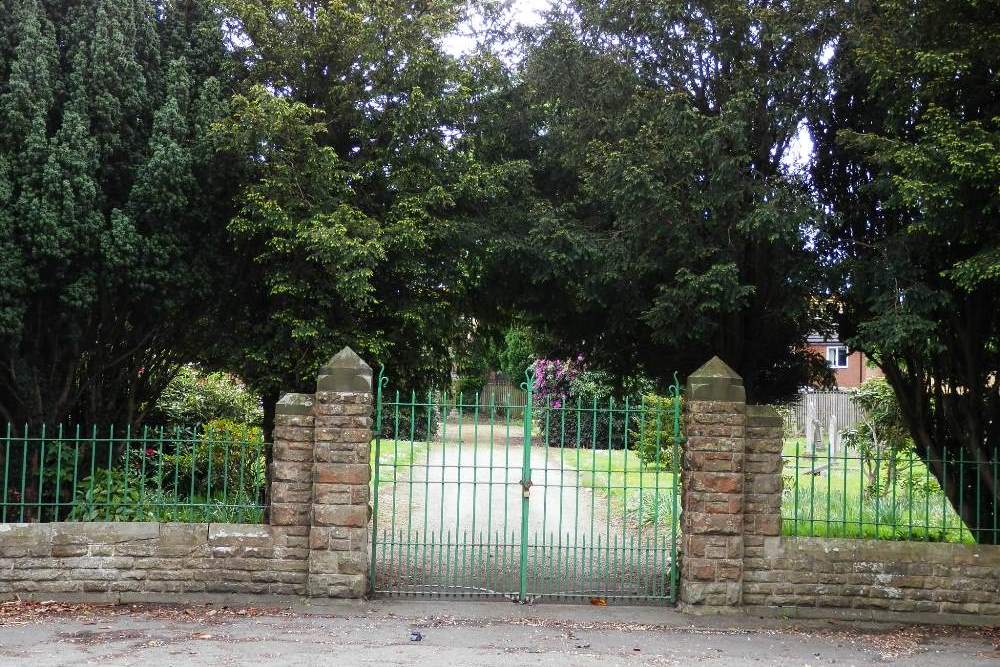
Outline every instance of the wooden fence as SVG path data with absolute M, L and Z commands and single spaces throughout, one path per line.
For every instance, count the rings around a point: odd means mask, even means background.
M 797 399 L 792 405 L 792 410 L 788 431 L 794 427 L 794 432 L 798 435 L 804 435 L 806 426 L 806 421 L 810 412 L 809 403 L 813 403 L 815 417 L 825 430 L 831 414 L 836 414 L 838 427 L 841 431 L 851 428 L 864 419 L 864 412 L 851 399 L 853 392 L 840 390 L 841 391 L 805 391 L 800 393 Z

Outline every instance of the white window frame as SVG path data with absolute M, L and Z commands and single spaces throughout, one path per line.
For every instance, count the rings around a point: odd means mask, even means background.
M 849 361 L 850 353 L 847 347 L 843 345 L 829 345 L 826 349 L 827 354 L 826 355 L 828 365 L 832 368 L 837 369 L 845 369 L 849 367 Z M 839 355 L 840 351 L 843 351 L 843 364 L 839 364 Z

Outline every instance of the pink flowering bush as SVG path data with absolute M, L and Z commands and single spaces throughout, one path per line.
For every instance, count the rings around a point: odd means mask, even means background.
M 540 407 L 562 408 L 567 401 L 573 396 L 573 384 L 582 371 L 583 356 L 579 355 L 575 360 L 539 359 L 535 361 L 533 369 L 534 373 L 533 402 Z

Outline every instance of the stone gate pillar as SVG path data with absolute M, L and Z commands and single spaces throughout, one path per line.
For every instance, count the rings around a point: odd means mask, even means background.
M 703 611 L 720 611 L 738 606 L 741 602 L 744 546 L 743 535 L 746 408 L 742 379 L 717 356 L 689 376 L 686 422 L 686 439 L 682 461 L 682 548 L 680 602 L 686 608 L 696 607 Z
M 370 459 L 373 399 L 372 392 L 372 370 L 352 349 L 346 347 L 320 369 L 314 408 L 315 419 L 308 591 L 310 595 L 358 598 L 366 595 L 369 552 L 368 543 Z
M 680 599 L 682 606 L 689 611 L 705 613 L 722 613 L 736 610 L 742 603 L 744 565 L 747 559 L 762 558 L 764 537 L 780 535 L 780 514 L 783 422 L 777 412 L 769 406 L 747 406 L 742 378 L 716 356 L 690 376 L 687 385 L 686 437 L 682 461 L 682 549 Z
M 272 471 L 271 526 L 282 526 L 289 542 L 306 552 L 305 590 L 311 596 L 359 598 L 367 594 L 370 451 L 373 405 L 371 368 L 349 348 L 345 348 L 320 369 L 316 394 L 285 394 L 277 404 Z

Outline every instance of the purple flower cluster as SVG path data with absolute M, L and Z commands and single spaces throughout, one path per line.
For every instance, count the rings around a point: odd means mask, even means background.
M 534 403 L 539 406 L 549 406 L 556 409 L 561 408 L 568 397 L 572 395 L 571 388 L 573 382 L 583 369 L 583 354 L 574 359 L 565 360 L 553 359 L 537 359 L 534 364 L 534 378 L 533 395 Z

